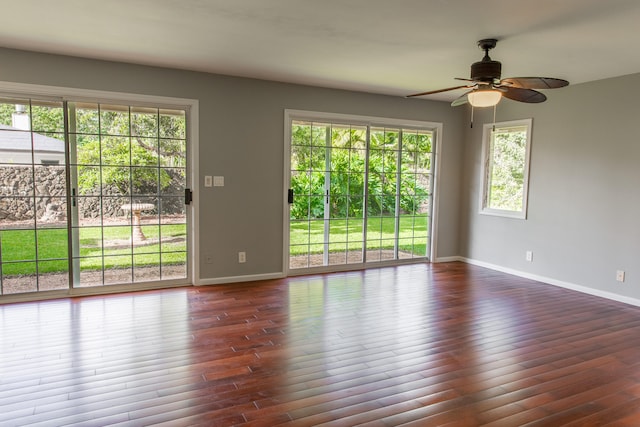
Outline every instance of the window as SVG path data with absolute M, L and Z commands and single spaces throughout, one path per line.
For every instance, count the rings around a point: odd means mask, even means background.
M 521 120 L 484 125 L 483 134 L 483 156 L 481 213 L 486 214 L 525 219 L 527 211 L 527 198 L 532 119 Z

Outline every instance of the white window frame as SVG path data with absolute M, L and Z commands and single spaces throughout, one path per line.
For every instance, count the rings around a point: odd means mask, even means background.
M 532 126 L 532 118 L 527 119 L 485 124 L 483 127 L 483 135 L 482 158 L 481 176 L 482 190 L 480 201 L 480 214 L 499 216 L 520 219 L 527 219 L 528 193 Z M 497 209 L 489 207 L 491 175 L 493 166 L 493 132 L 521 126 L 526 126 L 526 133 L 525 156 L 523 169 L 523 183 L 522 208 L 518 210 Z

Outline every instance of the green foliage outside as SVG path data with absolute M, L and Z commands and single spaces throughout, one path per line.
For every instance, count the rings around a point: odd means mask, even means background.
M 80 194 L 89 194 L 101 185 L 115 186 L 121 194 L 128 194 L 134 184 L 137 194 L 152 194 L 167 188 L 171 182 L 171 177 L 166 170 L 157 166 L 184 166 L 184 143 L 163 138 L 177 137 L 184 138 L 184 118 L 179 116 L 180 120 L 175 120 L 175 116 L 161 115 L 159 121 L 157 113 L 134 112 L 111 110 L 99 110 L 95 108 L 78 108 L 75 112 L 77 148 L 79 169 L 78 180 Z M 102 165 L 101 169 L 89 166 Z
M 492 161 L 490 174 L 490 178 L 488 207 L 494 209 L 518 211 L 522 210 L 524 183 L 525 161 L 527 136 L 526 127 L 493 132 L 492 144 L 490 156 Z
M 95 104 L 69 108 L 70 125 L 71 138 L 75 140 L 77 148 L 78 180 L 79 194 L 94 194 L 106 187 L 114 187 L 122 194 L 129 194 L 133 183 L 138 194 L 153 193 L 167 188 L 171 182 L 171 176 L 164 167 L 185 167 L 185 124 L 184 116 L 179 114 L 159 114 L 154 109 L 141 109 L 113 106 Z M 35 132 L 64 141 L 64 112 L 61 103 L 25 105 L 27 115 L 31 107 L 31 129 Z M 11 125 L 12 115 L 17 110 L 14 103 L 0 103 L 0 124 Z M 94 166 L 103 166 L 102 170 Z
M 366 153 L 366 128 L 334 126 L 297 122 L 292 125 L 292 168 L 291 187 L 294 192 L 294 201 L 291 207 L 291 219 L 320 218 L 324 216 L 326 180 L 330 179 L 330 218 L 362 217 L 364 208 Z M 428 197 L 429 191 L 427 183 L 420 179 L 430 173 L 431 159 L 431 134 L 407 131 L 403 133 L 402 152 L 399 152 L 399 130 L 374 129 L 371 133 L 368 166 L 368 216 L 394 214 L 398 181 L 398 155 L 401 154 L 400 179 L 400 209 L 402 213 L 415 213 Z

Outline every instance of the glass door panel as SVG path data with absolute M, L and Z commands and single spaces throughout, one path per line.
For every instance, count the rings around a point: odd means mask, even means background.
M 362 249 L 363 187 L 366 139 L 366 127 L 355 127 L 336 124 L 297 121 L 292 124 L 291 159 L 291 185 L 294 195 L 294 201 L 290 210 L 290 251 L 289 256 L 290 268 L 304 268 L 362 262 Z
M 72 204 L 75 208 L 71 226 L 74 242 L 73 263 L 75 267 L 74 287 L 86 287 L 187 278 L 187 224 L 184 203 L 184 190 L 186 186 L 186 153 L 185 112 L 181 110 L 167 110 L 108 104 L 69 103 L 71 168 L 72 186 L 76 194 Z
M 397 168 L 400 144 L 399 137 L 400 133 L 399 129 L 372 128 L 368 166 L 368 199 L 366 248 L 367 246 L 367 262 L 372 262 L 396 259 L 397 208 L 398 180 L 398 172 Z
M 367 128 L 363 126 L 339 125 L 333 124 L 332 130 L 329 196 L 330 206 L 329 240 L 331 243 L 329 249 L 330 264 L 351 264 L 363 262 L 362 244 L 363 240 L 362 226 L 363 214 L 362 204 L 364 192 L 364 167 L 366 159 L 366 144 Z
M 5 295 L 49 290 L 68 289 L 69 279 L 67 220 L 67 187 L 65 163 L 64 110 L 63 103 L 39 100 L 0 98 L 0 263 L 2 267 L 0 278 L 0 295 Z
M 399 258 L 417 258 L 426 257 L 430 251 L 429 226 L 431 210 L 430 205 L 432 194 L 431 178 L 432 170 L 432 132 L 417 130 L 403 130 L 402 135 L 401 176 L 403 190 L 400 195 L 399 238 Z
M 325 185 L 328 124 L 305 122 L 293 122 L 292 127 L 291 154 L 291 188 L 295 196 L 290 212 L 289 230 L 290 236 L 290 268 L 306 268 L 314 266 L 320 266 L 324 264 L 325 228 L 325 210 L 326 198 Z

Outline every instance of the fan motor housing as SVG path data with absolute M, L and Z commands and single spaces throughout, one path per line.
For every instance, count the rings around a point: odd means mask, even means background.
M 471 80 L 477 81 L 481 81 L 492 82 L 495 80 L 500 80 L 501 76 L 501 64 L 499 61 L 489 60 L 483 60 L 478 62 L 473 63 L 471 67 Z

